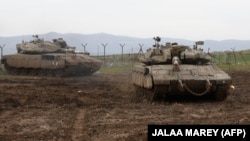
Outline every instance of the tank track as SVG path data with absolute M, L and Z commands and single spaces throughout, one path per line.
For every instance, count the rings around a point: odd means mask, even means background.
M 216 90 L 214 94 L 213 92 L 213 96 L 216 101 L 222 101 L 226 99 L 228 98 L 226 97 L 230 94 L 229 91 L 229 85 L 220 85 L 222 86 L 217 86 L 217 90 Z
M 148 102 L 152 102 L 156 99 L 157 95 L 154 91 L 154 90 L 142 88 L 142 87 L 135 85 L 134 86 L 135 92 L 137 97 L 141 99 L 141 97 L 143 101 L 145 98 Z
M 174 90 L 169 89 L 169 86 L 159 86 L 155 85 L 151 88 L 146 88 L 145 85 L 145 80 L 147 76 L 148 75 L 144 75 L 143 72 L 140 72 L 136 71 L 138 72 L 133 72 L 132 76 L 136 95 L 137 98 L 143 98 L 143 100 L 145 99 L 149 102 L 157 101 L 165 99 L 169 92 L 173 91 L 176 93 L 176 91 L 180 91 L 177 93 L 181 93 L 181 90 L 177 86 L 176 89 L 173 85 L 172 88 Z M 210 83 L 207 83 L 207 86 L 209 86 L 206 90 L 201 93 L 197 94 L 192 91 L 193 92 L 189 92 L 191 91 L 186 85 L 185 90 L 186 92 L 190 94 L 196 96 L 202 96 L 206 94 L 210 95 L 217 101 L 223 101 L 227 98 L 230 93 L 229 90 L 229 86 L 228 84 L 222 85 L 215 85 L 214 84 L 212 88 Z M 184 90 L 184 86 L 183 88 L 183 92 Z
M 146 76 L 144 71 L 140 71 L 136 70 L 138 71 L 133 71 L 132 75 L 133 79 L 134 87 L 137 99 L 138 98 L 143 100 L 147 99 L 146 100 L 151 103 L 154 101 L 159 99 L 160 94 L 158 90 L 159 88 L 155 86 L 151 86 L 150 81 L 153 81 L 150 79 L 146 79 L 152 76 L 146 74 Z
M 26 68 L 21 68 L 7 67 L 9 68 L 5 68 L 8 73 L 14 75 L 20 75 L 35 76 L 55 76 L 60 77 L 65 75 L 64 70 L 65 69 L 42 69 Z

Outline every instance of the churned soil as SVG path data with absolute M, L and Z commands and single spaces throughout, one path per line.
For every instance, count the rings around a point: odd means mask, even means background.
M 185 96 L 185 98 L 180 97 L 169 100 L 158 101 L 151 103 L 136 96 L 131 81 L 131 73 L 115 74 L 103 74 L 98 72 L 91 76 L 58 78 L 56 77 L 51 78 L 47 77 L 21 76 L 0 75 L 0 141 L 14 140 L 17 141 L 49 140 L 66 141 L 78 141 L 91 140 L 95 141 L 106 140 L 119 140 L 130 141 L 147 140 L 147 125 L 150 124 L 250 124 L 250 72 L 244 71 L 235 71 L 231 73 L 235 90 L 225 101 L 217 102 L 210 99 L 202 99 Z

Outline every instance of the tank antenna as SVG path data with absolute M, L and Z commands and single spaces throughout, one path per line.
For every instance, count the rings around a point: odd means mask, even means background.
M 38 39 L 38 35 L 36 34 L 37 35 L 32 35 L 32 37 Z
M 153 38 L 155 41 L 155 47 L 159 47 L 159 43 L 161 40 L 162 39 L 158 36 L 157 36 Z

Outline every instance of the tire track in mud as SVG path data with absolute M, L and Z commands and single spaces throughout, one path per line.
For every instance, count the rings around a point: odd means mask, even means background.
M 3 120 L 4 120 L 11 116 L 14 112 L 12 111 L 5 111 L 1 113 L 0 116 L 0 121 Z
M 86 109 L 79 109 L 77 114 L 75 120 L 73 127 L 73 132 L 71 136 L 72 141 L 81 141 L 85 139 L 85 140 L 87 139 L 86 132 L 85 117 Z
M 1 140 L 16 140 L 20 141 L 35 140 L 44 140 L 79 141 L 90 140 L 94 141 L 105 140 L 111 141 L 118 140 L 128 141 L 135 140 L 147 141 L 147 124 L 246 124 L 250 124 L 250 113 L 248 109 L 250 108 L 250 93 L 250 72 L 233 72 L 233 80 L 236 88 L 234 94 L 230 96 L 226 101 L 221 102 L 217 102 L 198 100 L 174 100 L 149 103 L 143 99 L 138 100 L 134 100 L 134 96 L 133 86 L 130 81 L 130 74 L 105 75 L 101 74 L 95 75 L 91 77 L 55 79 L 51 78 L 44 78 L 31 80 L 24 78 L 19 78 L 11 77 L 6 80 L 0 76 L 0 87 L 1 91 L 0 96 L 0 131 Z M 20 124 L 20 120 L 24 121 Z M 28 120 L 23 119 L 28 118 Z
M 86 120 L 87 122 L 86 116 L 87 110 L 85 106 L 85 108 L 81 107 L 79 107 L 79 108 L 76 115 L 73 126 L 73 133 L 71 135 L 71 140 L 74 141 L 85 141 L 90 140 L 90 139 L 87 134 L 87 129 L 88 129 Z M 85 103 L 85 97 L 80 96 L 77 98 L 80 102 Z
M 0 119 L 1 127 L 3 127 L 3 123 L 7 120 L 5 119 L 8 119 L 8 117 L 10 117 L 15 113 L 12 111 L 3 111 L 5 112 L 0 112 Z M 4 133 L 4 129 L 2 128 L 0 128 L 0 135 L 3 135 Z

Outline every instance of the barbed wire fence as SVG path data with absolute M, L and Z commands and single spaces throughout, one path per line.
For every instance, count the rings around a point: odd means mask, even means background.
M 124 43 L 119 43 L 119 45 L 121 48 L 121 53 L 114 54 L 110 55 L 105 54 L 106 47 L 108 43 L 107 42 L 104 46 L 103 42 L 101 45 L 104 47 L 104 54 L 99 54 L 99 50 L 98 53 L 98 55 L 94 55 L 91 57 L 94 57 L 102 61 L 103 61 L 103 66 L 106 67 L 128 66 L 132 66 L 139 61 L 138 58 L 143 54 L 143 50 L 142 48 L 144 44 L 139 44 L 140 49 L 134 51 L 135 48 L 131 48 L 131 51 L 128 53 L 124 53 L 124 49 L 126 44 Z
M 226 51 L 222 52 L 216 52 L 212 53 L 212 56 L 211 63 L 217 65 L 240 65 L 249 66 L 250 68 L 250 50 L 249 52 L 245 51 Z M 105 64 L 106 67 L 123 66 L 129 66 L 134 65 L 134 64 L 139 62 L 138 58 L 142 55 L 141 50 L 138 52 L 134 53 L 118 54 L 110 55 L 106 55 Z M 98 59 L 103 60 L 103 56 L 102 55 L 100 56 L 93 56 Z
M 104 67 L 108 67 L 125 66 L 131 66 L 135 64 L 137 61 L 138 63 L 138 57 L 137 59 L 138 54 L 136 53 L 129 53 L 125 54 L 121 55 L 122 54 L 106 55 L 105 58 L 105 64 L 103 64 Z M 99 56 L 92 56 L 102 61 L 104 61 L 103 56 L 101 55 Z
M 250 65 L 250 51 L 237 51 L 233 50 L 233 51 L 216 52 L 213 53 L 211 62 L 215 64 L 223 65 L 223 64 L 240 65 Z

